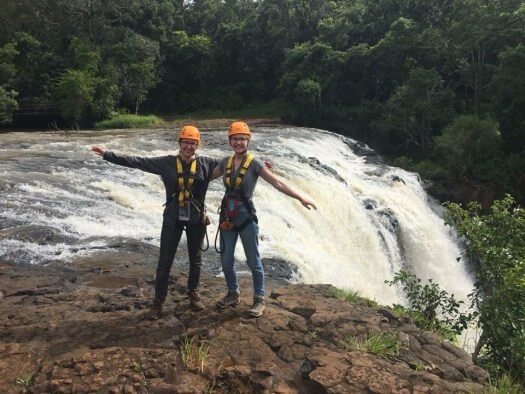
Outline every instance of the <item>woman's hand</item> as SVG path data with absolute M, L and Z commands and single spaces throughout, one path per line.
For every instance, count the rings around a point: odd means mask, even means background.
M 298 201 L 300 201 L 302 205 L 308 209 L 311 207 L 316 210 L 317 210 L 315 203 L 311 200 L 307 198 L 303 197 Z
M 96 144 L 92 146 L 91 149 L 94 153 L 100 156 L 104 156 L 105 150 L 105 149 L 102 145 Z
M 273 167 L 273 164 L 269 161 L 268 160 L 264 160 L 263 162 L 267 168 L 268 167 L 270 169 L 274 168 Z

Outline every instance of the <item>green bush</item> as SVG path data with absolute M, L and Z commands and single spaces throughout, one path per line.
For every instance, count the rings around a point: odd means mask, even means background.
M 154 115 L 146 115 L 148 116 L 129 114 L 119 114 L 110 119 L 95 123 L 95 128 L 115 129 L 122 128 L 142 128 L 154 126 L 163 123 L 162 119 Z
M 497 366 L 498 374 L 509 373 L 518 382 L 525 383 L 525 210 L 517 205 L 512 197 L 508 195 L 503 199 L 494 201 L 488 213 L 484 215 L 480 214 L 481 208 L 478 203 L 470 203 L 467 209 L 463 209 L 459 204 L 447 203 L 448 211 L 446 218 L 447 223 L 455 225 L 458 233 L 466 239 L 466 246 L 472 260 L 477 262 L 475 272 L 475 290 L 472 295 L 473 303 L 480 312 L 479 323 L 482 333 L 473 358 L 481 363 Z
M 477 312 L 466 313 L 460 312 L 459 308 L 463 302 L 455 299 L 453 295 L 449 295 L 445 290 L 441 290 L 438 284 L 429 279 L 427 284 L 422 285 L 421 280 L 411 273 L 406 271 L 400 271 L 395 274 L 393 281 L 384 281 L 392 286 L 397 284 L 401 285 L 409 303 L 408 308 L 395 304 L 393 305 L 394 309 L 399 313 L 405 314 L 414 319 L 414 323 L 420 328 L 436 332 L 446 339 L 453 340 L 456 335 L 461 333 L 477 316 Z

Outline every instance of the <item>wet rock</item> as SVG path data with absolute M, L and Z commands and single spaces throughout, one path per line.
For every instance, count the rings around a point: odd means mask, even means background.
M 388 319 L 388 321 L 398 322 L 400 321 L 393 311 L 387 308 L 380 308 L 376 311 L 380 314 L 384 316 Z
M 0 238 L 14 239 L 22 242 L 35 243 L 40 245 L 59 244 L 57 243 L 71 244 L 76 241 L 74 238 L 66 236 L 58 229 L 50 227 L 35 225 L 22 225 L 20 226 L 6 228 L 0 231 Z
M 381 209 L 376 211 L 376 213 L 382 220 L 383 218 L 382 222 L 386 224 L 390 232 L 395 233 L 399 227 L 399 222 L 395 216 L 394 212 L 392 210 L 388 209 Z
M 401 183 L 406 184 L 404 180 L 400 177 L 396 175 L 394 175 L 391 177 L 392 181 L 396 182 L 400 182 Z
M 278 281 L 283 279 L 283 283 L 288 283 L 293 280 L 293 281 L 297 281 L 300 277 L 297 266 L 290 262 L 284 260 L 273 258 L 263 258 L 263 262 L 265 269 L 265 276 Z
M 383 163 L 383 160 L 379 154 L 365 144 L 361 142 L 348 138 L 342 137 L 342 141 L 351 148 L 351 149 L 356 155 L 364 157 L 367 163 L 379 164 Z
M 362 203 L 366 210 L 372 210 L 376 209 L 378 205 L 376 201 L 368 198 L 366 199 L 364 199 Z
M 315 169 L 324 174 L 330 175 L 336 179 L 340 182 L 346 185 L 347 184 L 345 180 L 339 175 L 337 171 L 330 167 L 326 165 L 321 163 L 317 158 L 311 157 L 305 158 L 301 156 L 300 158 L 299 156 L 299 161 L 308 164 Z

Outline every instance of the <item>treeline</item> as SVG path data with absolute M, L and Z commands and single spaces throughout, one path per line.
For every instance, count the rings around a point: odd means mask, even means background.
M 480 190 L 491 199 L 508 192 L 525 202 L 525 44 L 525 8 L 521 0 L 256 0 L 47 0 L 4 0 L 0 12 L 0 122 L 9 123 L 18 106 L 39 104 L 56 107 L 70 124 L 85 125 L 110 117 L 117 111 L 172 114 L 205 109 L 229 111 L 278 99 L 284 116 L 295 123 L 333 130 L 368 143 L 397 163 L 435 181 L 434 192 L 456 200 L 462 197 L 449 194 L 463 185 L 469 190 Z

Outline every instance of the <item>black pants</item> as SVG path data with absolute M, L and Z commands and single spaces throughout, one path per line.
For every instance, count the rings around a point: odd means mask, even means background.
M 155 293 L 155 297 L 162 300 L 166 298 L 167 294 L 170 270 L 184 229 L 186 232 L 187 244 L 190 263 L 187 289 L 190 292 L 197 289 L 199 284 L 202 263 L 201 246 L 205 232 L 205 225 L 201 223 L 189 224 L 184 225 L 177 222 L 176 226 L 163 223 L 160 242 L 160 254 L 156 274 Z

